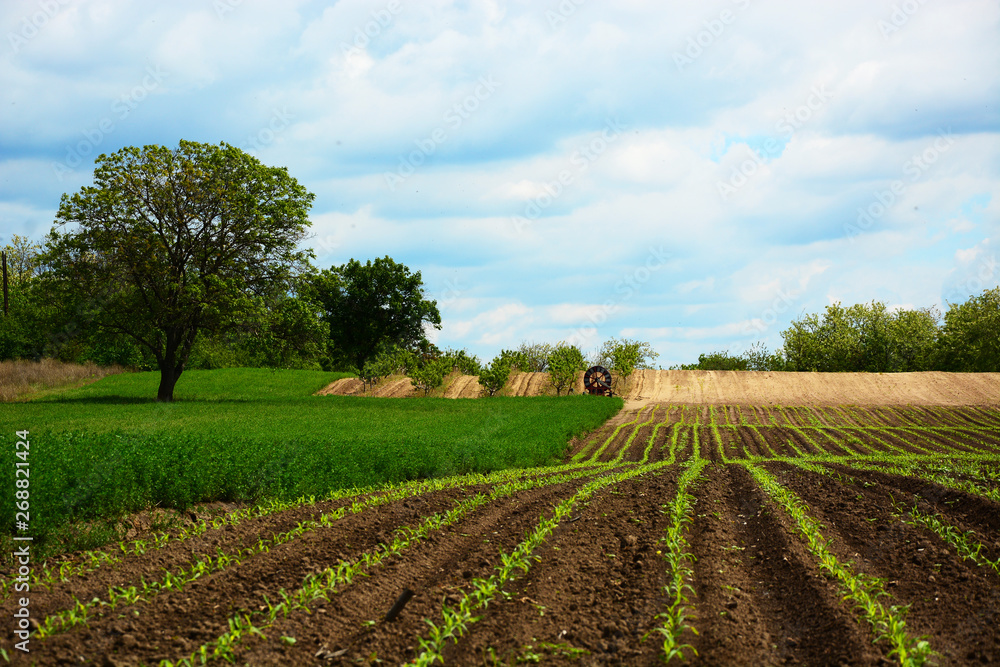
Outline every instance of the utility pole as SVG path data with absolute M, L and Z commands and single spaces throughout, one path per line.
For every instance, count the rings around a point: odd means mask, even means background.
M 5 318 L 8 314 L 8 285 L 7 264 L 6 251 L 0 251 L 0 256 L 2 256 L 3 291 L 4 312 Z

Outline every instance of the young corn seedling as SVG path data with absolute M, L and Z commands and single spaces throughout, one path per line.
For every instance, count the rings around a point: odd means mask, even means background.
M 826 540 L 822 536 L 818 522 L 807 514 L 808 508 L 793 492 L 779 484 L 772 475 L 759 466 L 748 465 L 747 469 L 765 492 L 793 519 L 800 534 L 806 541 L 809 551 L 817 557 L 821 568 L 837 581 L 846 595 L 863 614 L 876 635 L 876 641 L 883 638 L 887 639 L 892 647 L 889 655 L 896 657 L 902 667 L 919 667 L 925 664 L 932 653 L 929 643 L 922 638 L 914 639 L 906 633 L 903 618 L 906 609 L 895 606 L 885 607 L 876 598 L 887 595 L 880 580 L 862 576 L 854 572 L 849 564 L 840 562 L 828 549 Z
M 925 528 L 935 533 L 945 542 L 953 546 L 962 558 L 973 562 L 980 566 L 990 568 L 1000 576 L 1000 559 L 992 560 L 982 554 L 983 544 L 974 539 L 974 531 L 962 532 L 953 526 L 945 522 L 939 514 L 932 515 L 921 512 L 916 505 L 905 515 L 897 505 L 895 514 L 911 525 Z
M 688 612 L 690 605 L 688 594 L 694 594 L 694 590 L 687 581 L 693 576 L 693 570 L 687 565 L 695 558 L 686 548 L 688 544 L 684 535 L 686 526 L 691 523 L 695 500 L 688 490 L 696 481 L 707 461 L 701 458 L 689 465 L 678 481 L 678 490 L 674 501 L 668 505 L 667 514 L 672 518 L 664 539 L 666 551 L 665 557 L 669 566 L 669 579 L 664 588 L 669 604 L 666 611 L 657 615 L 657 619 L 662 620 L 662 625 L 652 630 L 663 636 L 663 657 L 665 663 L 677 658 L 686 660 L 684 650 L 690 650 L 697 656 L 697 652 L 691 644 L 681 644 L 680 637 L 686 629 L 697 634 L 697 630 L 685 621 L 690 617 Z

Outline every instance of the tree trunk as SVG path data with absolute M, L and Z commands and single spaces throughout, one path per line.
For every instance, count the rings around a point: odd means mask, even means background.
M 161 366 L 161 377 L 157 395 L 157 402 L 173 402 L 173 393 L 175 385 L 181 374 L 182 369 L 165 364 Z

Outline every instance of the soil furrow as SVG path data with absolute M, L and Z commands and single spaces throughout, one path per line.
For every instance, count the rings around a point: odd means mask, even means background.
M 791 539 L 775 515 L 776 511 L 740 464 L 707 468 L 708 479 L 693 492 L 698 500 L 690 541 L 695 557 L 695 616 L 699 635 L 692 642 L 699 652 L 693 664 L 719 665 L 808 664 L 878 664 L 882 655 L 871 648 L 871 639 L 841 603 L 833 584 L 820 576 L 813 559 L 796 539 Z
M 824 524 L 823 534 L 831 543 L 828 548 L 842 561 L 854 561 L 855 570 L 886 579 L 891 600 L 883 597 L 883 604 L 910 605 L 905 617 L 908 632 L 913 636 L 927 636 L 933 650 L 940 653 L 940 664 L 963 665 L 974 663 L 993 664 L 1000 661 L 1000 636 L 996 631 L 1000 618 L 1000 582 L 992 571 L 987 572 L 956 555 L 952 549 L 931 532 L 907 524 L 895 518 L 892 512 L 894 499 L 884 487 L 844 483 L 829 477 L 792 468 L 787 464 L 776 463 L 765 466 L 809 505 L 811 515 Z
M 425 635 L 428 628 L 424 618 L 439 623 L 442 600 L 457 601 L 458 592 L 472 578 L 489 576 L 500 562 L 499 554 L 509 552 L 542 517 L 550 514 L 553 505 L 574 493 L 585 481 L 575 481 L 520 493 L 493 503 L 468 518 L 393 558 L 365 578 L 356 581 L 320 607 L 323 611 L 308 615 L 298 614 L 277 621 L 268 633 L 268 637 L 293 636 L 298 640 L 291 648 L 273 640 L 249 644 L 237 652 L 237 663 L 264 664 L 325 664 L 315 653 L 345 651 L 345 658 L 363 660 L 373 656 L 394 665 L 413 658 L 418 646 L 417 638 Z M 405 588 L 416 593 L 394 622 L 384 622 L 382 618 Z
M 986 556 L 993 559 L 1000 558 L 1000 505 L 987 499 L 958 490 L 948 488 L 927 480 L 913 476 L 907 477 L 881 472 L 854 469 L 847 465 L 831 464 L 829 467 L 845 475 L 891 489 L 903 492 L 903 496 L 893 496 L 905 505 L 912 505 L 912 498 L 919 496 L 922 502 L 930 505 L 935 513 L 940 513 L 948 517 L 949 521 L 958 526 L 963 530 L 975 530 L 980 540 L 985 540 Z
M 350 560 L 388 540 L 396 528 L 416 522 L 420 517 L 448 510 L 454 501 L 467 495 L 469 491 L 456 489 L 406 499 L 357 514 L 349 514 L 329 528 L 309 532 L 294 540 L 248 559 L 238 565 L 208 575 L 175 592 L 165 592 L 155 597 L 153 603 L 120 608 L 104 618 L 89 621 L 87 625 L 47 639 L 40 646 L 38 664 L 59 664 L 45 659 L 68 655 L 99 656 L 121 654 L 149 663 L 155 663 L 163 659 L 175 660 L 188 654 L 204 642 L 215 638 L 228 628 L 228 619 L 239 610 L 258 610 L 264 603 L 263 594 L 276 601 L 280 589 L 296 590 L 307 573 L 317 572 L 342 560 Z
M 525 659 L 529 651 L 543 656 L 546 664 L 587 656 L 583 663 L 648 665 L 657 664 L 659 644 L 653 638 L 643 643 L 640 638 L 656 625 L 656 615 L 662 611 L 662 587 L 666 580 L 666 565 L 662 556 L 657 554 L 658 542 L 669 522 L 659 507 L 673 499 L 676 489 L 674 469 L 629 480 L 601 491 L 580 512 L 580 521 L 560 526 L 536 555 L 540 559 L 525 577 L 515 580 L 507 589 L 508 598 L 495 600 L 486 611 L 484 620 L 474 626 L 470 634 L 445 654 L 447 664 L 487 664 L 494 656 L 507 665 Z
M 261 537 L 267 538 L 289 531 L 302 521 L 317 520 L 322 513 L 329 513 L 341 507 L 348 506 L 357 498 L 346 498 L 331 502 L 323 502 L 247 520 L 215 530 L 210 530 L 200 536 L 182 541 L 171 541 L 159 549 L 151 549 L 140 555 L 130 555 L 114 565 L 107 565 L 57 585 L 50 591 L 40 588 L 34 599 L 32 612 L 40 619 L 47 615 L 73 607 L 76 600 L 90 601 L 95 597 L 106 599 L 110 586 L 120 587 L 139 584 L 141 579 L 151 582 L 159 579 L 165 571 L 175 572 L 188 567 L 199 556 L 232 553 L 256 544 Z M 0 606 L 0 613 L 4 613 L 17 601 L 9 600 Z

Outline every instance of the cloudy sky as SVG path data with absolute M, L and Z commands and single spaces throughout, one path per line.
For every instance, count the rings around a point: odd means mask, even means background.
M 612 335 L 652 341 L 664 368 L 719 348 L 737 352 L 760 339 L 775 348 L 790 320 L 838 300 L 846 304 L 879 300 L 898 307 L 944 306 L 999 283 L 1000 229 L 1000 5 L 994 0 L 845 0 L 835 3 L 747 0 L 672 1 L 656 0 L 420 0 L 175 0 L 167 4 L 120 0 L 5 0 L 0 6 L 0 79 L 3 119 L 0 146 L 0 243 L 17 233 L 40 241 L 50 228 L 60 196 L 91 182 L 94 157 L 130 145 L 228 142 L 288 171 L 315 194 L 312 243 L 319 267 L 388 255 L 420 272 L 444 319 L 438 345 L 465 348 L 486 359 L 522 341 L 575 341 L 588 351 Z

